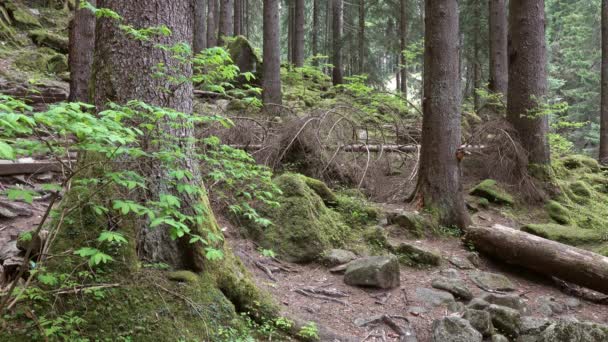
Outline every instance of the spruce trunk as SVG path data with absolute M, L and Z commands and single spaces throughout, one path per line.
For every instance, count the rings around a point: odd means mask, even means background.
M 501 94 L 506 98 L 508 82 L 507 29 L 507 15 L 506 0 L 489 0 L 489 24 L 490 46 L 490 73 L 489 88 L 492 92 Z
M 600 145 L 599 161 L 604 165 L 608 164 L 608 0 L 602 0 L 602 22 L 601 26 L 602 36 L 602 50 L 601 73 L 601 122 Z
M 95 16 L 89 9 L 75 9 L 74 17 L 70 23 L 69 44 L 70 91 L 69 98 L 69 102 L 90 102 L 89 93 L 89 86 L 92 72 L 94 45 L 95 47 L 95 31 L 96 21 Z M 95 7 L 96 1 L 94 0 L 88 1 Z

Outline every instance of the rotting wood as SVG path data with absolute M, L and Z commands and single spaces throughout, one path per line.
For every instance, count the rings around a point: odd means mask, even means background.
M 48 160 L 42 161 L 34 161 L 16 162 L 5 160 L 0 160 L 0 176 L 6 176 L 24 174 L 39 174 L 47 172 L 62 172 L 62 165 L 57 161 L 52 161 Z

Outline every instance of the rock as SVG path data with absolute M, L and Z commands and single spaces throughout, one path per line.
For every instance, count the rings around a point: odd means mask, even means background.
M 13 1 L 4 1 L 3 4 L 6 8 L 11 14 L 14 21 L 16 27 L 22 29 L 28 29 L 32 28 L 41 27 L 39 20 L 35 17 L 31 11 L 19 2 Z
M 436 342 L 482 342 L 482 335 L 472 327 L 468 321 L 458 317 L 450 316 L 442 319 L 435 320 L 432 325 L 432 337 L 431 341 Z
M 432 283 L 432 287 L 437 289 L 446 291 L 452 294 L 456 297 L 467 301 L 472 299 L 473 295 L 469 289 L 468 289 L 463 281 L 441 277 L 433 279 Z
M 375 256 L 356 260 L 350 263 L 344 276 L 344 282 L 349 285 L 356 286 L 363 286 L 383 288 L 393 288 L 399 286 L 400 282 L 400 275 L 399 264 L 397 258 L 393 256 Z
M 417 306 L 412 306 L 407 308 L 407 312 L 416 316 L 428 312 L 428 311 L 426 308 Z
M 549 201 L 545 207 L 546 211 L 553 220 L 560 224 L 564 224 L 566 225 L 571 223 L 571 219 L 569 210 L 567 209 L 559 203 L 555 201 Z
M 17 247 L 17 241 L 13 240 L 0 246 L 0 261 L 4 261 L 10 258 L 19 254 L 20 254 L 20 250 Z
M 0 218 L 12 219 L 18 217 L 19 215 L 9 209 L 2 206 L 0 206 Z
M 538 335 L 519 335 L 516 341 L 519 342 L 537 342 L 538 338 Z
M 38 255 L 41 251 L 44 244 L 48 236 L 48 231 L 42 230 L 35 236 L 34 231 L 24 232 L 20 234 L 18 238 L 16 243 L 16 247 L 20 250 L 26 252 L 31 246 L 31 255 L 34 256 Z
M 471 280 L 479 287 L 484 290 L 489 291 L 514 291 L 515 287 L 511 281 L 505 276 L 501 274 L 499 274 L 479 271 L 474 273 L 470 275 Z
M 399 227 L 404 229 L 411 234 L 416 237 L 423 237 L 427 227 L 429 225 L 427 221 L 423 216 L 416 212 L 396 211 L 387 213 L 387 223 L 390 225 L 395 225 Z
M 399 261 L 409 266 L 437 266 L 441 264 L 441 256 L 439 252 L 414 243 L 402 242 L 397 245 L 391 245 L 391 250 L 399 257 Z
M 467 260 L 468 260 L 476 267 L 480 267 L 481 263 L 481 260 L 478 253 L 473 252 L 469 252 L 466 256 Z
M 415 292 L 414 299 L 418 301 L 433 307 L 451 303 L 455 301 L 453 295 L 447 292 L 432 289 L 424 288 L 417 288 Z
M 334 267 L 329 270 L 330 273 L 337 274 L 344 274 L 350 264 L 351 263 L 348 263 Z
M 243 36 L 237 36 L 229 40 L 226 47 L 231 56 L 231 58 L 236 66 L 238 66 L 241 73 L 250 72 L 255 74 L 261 66 L 261 58 L 257 54 L 250 42 Z
M 447 278 L 452 279 L 460 279 L 461 277 L 460 272 L 457 270 L 452 268 L 448 268 L 440 271 L 440 275 Z
M 455 256 L 452 257 L 447 260 L 453 265 L 462 270 L 467 270 L 474 269 L 475 267 L 469 260 Z
M 491 304 L 497 304 L 495 305 L 505 306 L 517 310 L 524 315 L 527 311 L 527 306 L 523 299 L 519 295 L 503 294 L 498 294 L 490 293 L 482 296 L 481 298 L 485 301 Z
M 509 337 L 513 338 L 519 335 L 520 324 L 520 320 L 521 316 L 519 311 L 507 307 L 491 304 L 487 309 L 491 316 L 494 327 L 499 331 Z
M 357 258 L 357 257 L 353 252 L 345 250 L 339 249 L 331 249 L 330 251 L 326 252 L 322 259 L 323 264 L 329 267 L 334 267 L 340 265 L 345 264 Z
M 557 301 L 554 297 L 546 296 L 542 296 L 537 298 L 536 303 L 539 305 L 538 310 L 543 314 L 548 317 L 554 314 L 558 315 L 564 313 L 565 309 L 565 305 Z
M 182 270 L 181 271 L 177 271 L 171 272 L 167 275 L 167 278 L 172 281 L 188 283 L 196 283 L 199 279 L 198 275 L 195 273 L 190 271 Z
M 509 342 L 509 339 L 503 335 L 497 334 L 493 334 L 491 338 L 491 342 Z
M 33 41 L 37 46 L 43 47 L 47 47 L 52 49 L 63 54 L 68 54 L 68 38 L 61 36 L 44 29 L 37 29 L 35 30 L 29 31 L 28 35 Z
M 513 197 L 504 191 L 505 190 L 500 189 L 495 180 L 487 179 L 483 181 L 470 191 L 470 194 L 474 196 L 485 198 L 489 201 L 494 203 L 512 205 L 514 201 Z
M 547 328 L 551 323 L 548 319 L 539 317 L 527 316 L 523 316 L 525 317 L 521 317 L 520 326 L 520 333 L 523 335 L 537 335 Z
M 483 310 L 489 307 L 490 303 L 489 303 L 484 300 L 480 298 L 475 298 L 466 306 L 469 308 L 477 310 Z
M 567 308 L 571 310 L 574 310 L 580 307 L 581 305 L 580 299 L 579 301 L 578 299 L 571 297 L 570 297 L 566 299 L 564 303 Z
M 16 202 L 3 202 L 1 203 L 0 204 L 0 209 L 4 208 L 17 215 L 18 216 L 26 217 L 30 217 L 34 214 L 29 204 L 20 203 Z
M 58 74 L 63 73 L 69 71 L 68 60 L 66 56 L 66 55 L 61 54 L 57 54 L 53 56 L 47 61 L 47 68 L 48 72 L 55 74 Z
M 608 327 L 601 325 L 585 322 L 565 322 L 561 321 L 550 325 L 540 335 L 537 342 L 604 342 L 608 340 Z
M 449 302 L 447 306 L 448 312 L 453 313 L 461 313 L 465 311 L 466 310 L 466 306 L 461 302 Z
M 474 328 L 484 336 L 490 336 L 493 331 L 493 327 L 491 319 L 490 313 L 486 311 L 470 309 L 467 309 L 463 317 L 470 322 L 471 326 Z

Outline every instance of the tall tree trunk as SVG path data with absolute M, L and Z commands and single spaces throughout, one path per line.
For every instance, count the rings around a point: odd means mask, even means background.
M 399 89 L 405 98 L 407 98 L 407 67 L 405 57 L 402 52 L 407 49 L 407 0 L 400 0 L 400 34 L 399 32 L 400 40 L 400 45 L 399 58 L 398 60 L 400 64 L 400 80 Z
M 602 23 L 601 23 L 602 39 L 601 86 L 601 122 L 600 145 L 599 161 L 603 164 L 608 164 L 608 0 L 602 0 Z
M 235 36 L 242 35 L 242 30 L 243 24 L 242 26 L 243 18 L 243 0 L 234 0 L 234 34 Z
M 507 15 L 506 0 L 489 0 L 489 25 L 490 47 L 490 71 L 489 88 L 492 92 L 501 94 L 506 98 L 508 83 L 508 68 L 507 39 L 508 33 Z
M 249 0 L 244 0 L 243 13 L 244 11 L 244 34 L 249 40 L 250 36 L 250 17 L 249 4 Z
M 138 28 L 155 27 L 163 24 L 171 29 L 172 35 L 165 37 L 155 37 L 152 42 L 144 42 L 130 38 L 113 19 L 103 18 L 98 21 L 95 50 L 96 60 L 94 67 L 95 73 L 95 105 L 101 109 L 109 102 L 124 104 L 131 100 L 140 100 L 153 105 L 171 108 L 186 113 L 192 113 L 192 97 L 193 89 L 191 81 L 177 84 L 164 77 L 155 77 L 154 67 L 163 62 L 172 73 L 189 78 L 192 74 L 191 66 L 172 58 L 172 52 L 158 48 L 157 44 L 172 45 L 179 42 L 191 42 L 193 38 L 194 16 L 194 9 L 192 0 L 176 0 L 168 2 L 163 0 L 133 1 L 114 0 L 98 0 L 99 8 L 108 8 L 118 13 L 123 17 L 124 23 Z M 138 254 L 142 259 L 152 262 L 164 262 L 174 267 L 201 271 L 204 258 L 197 244 L 190 244 L 183 240 L 175 241 L 171 239 L 168 229 L 162 226 L 150 231 L 145 221 L 137 223 Z M 150 184 L 146 194 L 139 195 L 149 199 L 157 199 L 162 192 L 170 191 L 165 179 L 170 179 L 161 165 L 148 165 L 143 171 Z M 168 122 L 163 122 L 163 129 L 175 137 L 193 138 L 194 131 L 187 129 L 176 129 Z M 202 183 L 197 166 L 193 163 L 183 166 L 193 174 L 192 185 L 200 187 Z M 186 195 L 176 193 L 182 204 L 196 203 L 199 199 L 190 198 Z M 195 152 L 190 142 L 184 142 L 183 152 L 189 154 Z
M 287 20 L 288 32 L 288 36 L 287 40 L 288 45 L 287 54 L 288 54 L 287 59 L 290 65 L 294 63 L 294 44 L 295 40 L 294 37 L 295 33 L 294 29 L 295 17 L 294 19 L 295 11 L 295 0 L 287 0 L 287 4 L 288 16 Z
M 217 46 L 218 42 L 217 29 L 218 31 L 218 0 L 208 0 L 208 4 L 207 31 L 207 47 L 213 47 Z
M 417 188 L 418 195 L 424 207 L 436 214 L 441 225 L 465 228 L 470 222 L 462 191 L 459 151 L 461 143 L 460 82 L 458 65 L 459 53 L 459 32 L 458 1 L 426 0 L 426 9 L 425 32 L 423 121 L 420 166 Z
M 206 49 L 207 45 L 207 0 L 195 0 L 194 25 L 194 34 L 193 49 L 194 53 L 198 53 L 203 50 Z
M 365 58 L 366 60 L 365 51 L 365 28 L 366 12 L 365 1 L 361 0 L 359 2 L 359 27 L 358 48 L 359 58 L 358 73 L 363 74 L 365 70 Z
M 332 59 L 333 69 L 332 80 L 334 85 L 343 84 L 342 47 L 343 17 L 343 0 L 330 0 L 332 3 L 332 15 L 333 19 L 332 26 Z
M 473 14 L 475 22 L 474 27 L 475 32 L 474 37 L 474 44 L 473 79 L 473 85 L 472 94 L 474 102 L 474 110 L 477 111 L 480 107 L 480 103 L 481 99 L 477 92 L 482 86 L 482 74 L 480 58 L 479 58 L 481 47 L 481 43 L 480 38 L 478 33 L 481 32 L 481 1 L 475 1 Z
M 270 112 L 277 112 L 277 107 L 271 105 L 282 105 L 282 96 L 280 72 L 280 33 L 279 4 L 280 0 L 263 0 L 263 56 L 264 58 L 262 83 L 263 81 L 263 103 Z
M 547 91 L 547 82 L 545 32 L 545 15 L 544 0 L 510 0 L 509 70 L 508 91 L 508 120 L 516 128 L 523 147 L 528 153 L 529 164 L 550 164 L 550 151 L 546 135 L 548 131 L 548 116 L 535 114 L 542 104 Z
M 233 0 L 220 0 L 220 10 L 219 27 L 218 38 L 223 45 L 224 43 L 222 40 L 223 37 L 230 37 L 234 35 L 233 28 L 234 30 L 234 7 Z
M 96 21 L 95 16 L 90 10 L 77 8 L 70 24 L 69 41 L 69 57 L 70 79 L 70 88 L 69 101 L 74 102 L 90 102 L 89 93 L 89 87 L 92 70 L 95 41 L 95 31 Z M 95 6 L 95 0 L 90 1 L 90 3 Z
M 312 36 L 312 55 L 316 57 L 319 53 L 319 41 L 320 15 L 319 0 L 313 0 L 313 13 Z M 314 64 L 316 65 L 318 64 L 315 59 Z
M 294 59 L 294 63 L 296 67 L 302 67 L 304 64 L 305 55 L 304 50 L 304 46 L 305 42 L 304 40 L 305 12 L 305 0 L 295 0 L 295 20 L 294 24 L 295 28 L 294 33 L 294 46 L 293 44 L 294 52 L 293 51 Z

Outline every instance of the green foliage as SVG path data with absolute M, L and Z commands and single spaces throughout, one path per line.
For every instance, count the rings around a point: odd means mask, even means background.
M 297 335 L 308 340 L 319 340 L 318 329 L 314 322 L 310 322 L 300 328 L 300 330 Z

